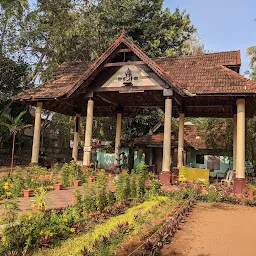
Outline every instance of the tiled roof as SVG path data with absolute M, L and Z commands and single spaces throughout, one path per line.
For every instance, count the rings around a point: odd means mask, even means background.
M 114 42 L 110 46 L 100 57 L 99 59 L 92 63 L 72 62 L 68 62 L 61 64 L 53 79 L 43 84 L 36 88 L 26 90 L 13 98 L 15 100 L 28 100 L 56 98 L 66 95 L 69 96 L 78 89 L 81 84 L 92 76 L 96 74 L 97 69 L 103 64 L 122 42 L 129 48 L 142 60 L 162 79 L 168 84 L 172 85 L 177 92 L 182 95 L 185 89 L 194 94 L 236 93 L 252 93 L 256 92 L 256 83 L 238 74 L 226 67 L 235 67 L 239 68 L 241 64 L 240 51 L 233 51 L 198 55 L 194 56 L 189 56 L 173 57 L 150 59 L 143 50 L 131 41 L 123 34 Z
M 135 145 L 142 145 L 146 146 L 147 145 L 151 145 L 162 146 L 163 144 L 164 133 L 163 132 L 161 133 L 157 133 L 152 135 L 148 134 L 145 135 L 141 137 L 135 139 L 134 142 Z M 184 139 L 185 147 L 192 147 L 197 150 L 202 149 L 207 149 L 204 138 L 201 136 L 194 136 L 184 133 Z M 175 136 L 176 140 L 172 140 L 171 146 L 173 147 L 177 147 L 178 146 L 178 142 L 176 137 Z
M 18 99 L 26 100 L 40 98 L 44 99 L 45 98 L 56 98 L 65 95 L 80 78 L 82 73 L 90 67 L 91 63 L 77 62 L 66 62 L 59 66 L 59 67 L 55 73 L 53 79 L 46 82 L 42 84 L 38 87 L 29 89 L 22 92 L 13 98 Z
M 252 93 L 256 92 L 256 83 L 248 79 L 228 68 L 232 66 L 240 66 L 241 62 L 240 57 L 240 51 L 231 51 L 227 52 L 214 53 L 192 56 L 188 56 L 164 58 L 157 58 L 155 61 L 175 83 L 192 93 L 199 94 L 231 93 Z
M 206 140 L 206 136 L 208 132 L 205 130 L 200 130 L 195 124 L 188 122 L 190 123 L 185 123 L 184 128 L 184 141 L 185 147 L 191 147 L 195 149 L 196 150 L 200 150 L 209 149 L 207 146 Z M 162 132 L 164 123 L 161 120 L 158 124 L 158 127 L 153 134 L 147 134 L 141 137 L 139 137 L 134 140 L 134 144 L 137 145 L 141 145 L 145 146 L 148 145 L 154 145 L 159 146 L 163 145 L 163 143 L 164 133 Z M 223 149 L 224 146 L 225 148 L 225 140 L 224 136 L 226 131 L 226 124 L 224 123 L 217 126 L 216 129 L 218 132 L 218 139 L 222 140 L 216 142 L 218 149 Z M 172 132 L 172 139 L 171 146 L 174 147 L 178 147 L 178 131 L 174 130 Z

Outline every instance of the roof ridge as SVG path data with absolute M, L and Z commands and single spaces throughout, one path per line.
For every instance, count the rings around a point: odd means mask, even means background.
M 169 56 L 155 57 L 151 58 L 154 60 L 154 59 L 173 58 L 188 58 L 199 57 L 209 55 L 215 55 L 219 54 L 228 53 L 235 52 L 239 54 L 240 57 L 240 49 L 236 50 L 222 51 L 218 52 L 204 53 L 202 54 L 188 55 L 173 56 Z

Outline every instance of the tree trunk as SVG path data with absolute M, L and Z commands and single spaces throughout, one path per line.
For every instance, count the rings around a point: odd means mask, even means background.
M 14 131 L 13 136 L 13 140 L 12 151 L 11 164 L 11 168 L 10 175 L 12 173 L 13 169 L 14 156 L 15 144 L 16 137 L 16 133 Z

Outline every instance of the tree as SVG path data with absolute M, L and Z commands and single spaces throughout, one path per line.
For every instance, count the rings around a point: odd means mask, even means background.
M 15 95 L 22 90 L 26 88 L 27 88 L 27 84 L 26 77 L 28 73 L 28 68 L 27 64 L 22 61 L 22 59 L 19 59 L 16 63 L 15 61 L 8 58 L 0 55 L 0 78 L 1 76 L 0 83 L 0 109 L 1 109 L 9 102 L 10 102 L 12 96 Z
M 33 71 L 30 78 L 33 83 L 39 76 L 41 80 L 45 80 L 51 76 L 53 71 L 61 63 L 68 59 L 66 57 L 67 51 L 72 51 L 72 47 L 65 45 L 72 32 L 73 26 L 75 24 L 74 15 L 75 15 L 74 10 L 75 5 L 73 0 L 38 0 L 37 4 L 37 8 L 28 13 L 23 25 L 24 28 L 22 40 L 22 44 L 28 49 L 28 57 L 33 64 Z
M 75 27 L 76 48 L 85 52 L 84 56 L 89 57 L 87 52 L 92 52 L 96 53 L 92 57 L 97 57 L 121 32 L 124 27 L 128 36 L 133 40 L 141 47 L 152 57 L 188 54 L 188 46 L 186 42 L 196 30 L 191 24 L 189 16 L 185 11 L 180 12 L 177 8 L 172 14 L 168 8 L 163 8 L 163 0 L 125 0 L 121 1 L 115 0 L 100 0 L 94 3 L 83 5 L 79 12 L 80 18 Z M 79 56 L 77 53 L 75 56 Z
M 13 170 L 14 155 L 15 151 L 15 146 L 16 138 L 17 134 L 24 130 L 25 129 L 32 126 L 32 125 L 23 124 L 22 119 L 26 112 L 21 112 L 18 116 L 14 118 L 8 115 L 5 115 L 1 118 L 4 120 L 0 121 L 0 126 L 3 126 L 7 128 L 12 136 L 12 147 L 11 166 L 11 174 Z
M 126 30 L 127 35 L 146 51 L 152 57 L 189 54 L 190 45 L 186 42 L 196 30 L 191 24 L 189 16 L 185 11 L 180 12 L 178 8 L 172 14 L 168 8 L 163 8 L 163 0 L 125 0 L 121 1 L 113 0 L 83 1 L 61 0 L 38 0 L 37 8 L 28 14 L 24 24 L 23 43 L 30 51 L 34 64 L 34 69 L 31 78 L 33 82 L 39 74 L 42 79 L 48 78 L 52 75 L 52 71 L 61 63 L 65 61 L 72 60 L 91 61 L 97 58 L 121 32 L 123 28 Z
M 24 13 L 28 8 L 28 1 L 26 0 L 0 0 L 0 56 L 3 55 L 9 55 L 10 53 L 14 54 L 16 49 L 17 51 L 17 40 L 19 39 L 19 35 L 21 31 L 21 27 L 20 25 L 24 17 Z

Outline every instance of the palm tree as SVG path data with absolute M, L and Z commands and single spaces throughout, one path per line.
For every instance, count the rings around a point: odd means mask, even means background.
M 12 136 L 12 148 L 11 167 L 11 174 L 13 170 L 14 155 L 15 149 L 16 135 L 20 132 L 24 130 L 24 129 L 32 126 L 31 124 L 25 125 L 27 124 L 22 123 L 22 118 L 26 112 L 24 111 L 14 118 L 12 116 L 5 114 L 3 116 L 5 120 L 3 121 L 0 120 L 0 126 L 3 126 L 7 128 Z
M 256 46 L 252 46 L 248 48 L 246 54 L 247 52 L 247 55 L 251 56 L 250 61 L 250 68 L 253 68 L 254 64 L 256 61 Z

